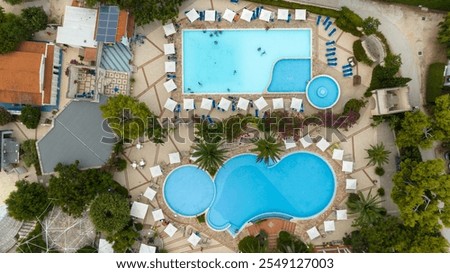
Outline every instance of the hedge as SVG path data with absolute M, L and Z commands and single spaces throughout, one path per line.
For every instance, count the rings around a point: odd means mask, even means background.
M 374 63 L 373 62 L 367 55 L 362 45 L 362 41 L 360 40 L 356 40 L 353 44 L 353 52 L 355 57 L 358 62 L 361 62 L 366 64 L 370 66 Z
M 441 95 L 441 91 L 443 86 L 443 75 L 445 67 L 445 63 L 434 63 L 429 66 L 427 74 L 426 91 L 426 100 L 428 104 L 434 104 L 436 98 L 440 95 Z

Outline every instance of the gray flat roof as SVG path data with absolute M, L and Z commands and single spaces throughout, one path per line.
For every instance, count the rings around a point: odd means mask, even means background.
M 84 101 L 72 101 L 55 119 L 52 128 L 37 144 L 42 172 L 46 174 L 54 172 L 54 168 L 58 163 L 71 164 L 77 160 L 80 162 L 79 167 L 83 169 L 88 168 L 95 168 L 103 166 L 108 160 L 111 154 L 113 145 L 102 142 L 103 137 L 112 138 L 115 136 L 110 129 L 104 130 L 103 119 L 99 107 L 106 102 L 106 97 L 101 97 L 99 103 Z

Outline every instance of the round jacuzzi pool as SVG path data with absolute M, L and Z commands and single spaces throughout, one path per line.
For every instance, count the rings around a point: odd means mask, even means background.
M 340 95 L 340 89 L 339 85 L 335 79 L 327 75 L 320 75 L 313 78 L 308 84 L 306 88 L 306 95 L 308 100 L 311 105 L 318 109 L 327 109 L 332 107 L 336 104 L 339 99 Z

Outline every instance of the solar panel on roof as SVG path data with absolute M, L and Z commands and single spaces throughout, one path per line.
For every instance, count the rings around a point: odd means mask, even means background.
M 101 6 L 99 9 L 99 20 L 97 26 L 97 31 L 96 40 L 100 42 L 110 43 L 115 42 L 115 37 L 117 30 L 119 15 L 120 9 L 116 6 Z

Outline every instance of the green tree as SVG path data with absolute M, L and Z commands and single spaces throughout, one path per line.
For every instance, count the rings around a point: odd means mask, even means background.
M 25 24 L 25 21 L 20 17 L 11 13 L 7 13 L 3 15 L 3 20 L 0 24 L 0 54 L 4 54 L 13 51 L 18 47 L 21 42 L 29 38 L 31 34 Z
M 13 121 L 13 117 L 5 108 L 1 107 L 0 108 L 0 126 L 6 125 L 8 123 Z
M 211 174 L 213 177 L 217 171 L 223 164 L 226 158 L 227 149 L 222 148 L 222 142 L 216 143 L 207 143 L 203 141 L 197 144 L 192 147 L 194 151 L 192 154 L 192 156 L 197 158 L 195 162 L 201 169 L 205 170 Z
M 352 197 L 349 197 L 347 203 L 346 202 L 350 214 L 358 214 L 358 217 L 354 220 L 353 225 L 359 227 L 373 224 L 378 218 L 382 217 L 385 211 L 384 208 L 380 207 L 381 200 L 380 200 L 378 195 L 372 196 L 370 190 L 366 197 L 361 191 L 360 191 Z
M 139 233 L 131 226 L 133 225 L 128 225 L 127 227 L 118 232 L 114 233 L 114 234 L 107 237 L 107 240 L 112 243 L 113 243 L 113 250 L 117 253 L 124 253 L 130 250 L 131 250 L 131 248 L 139 237 Z
M 263 241 L 258 238 L 254 236 L 245 236 L 240 242 L 239 240 L 238 247 L 239 251 L 243 253 L 265 253 L 267 250 L 267 245 L 265 241 Z
M 38 155 L 36 147 L 36 140 L 32 139 L 28 139 L 30 140 L 25 140 L 20 146 L 23 151 L 22 156 L 22 158 L 26 166 L 29 167 L 33 165 L 35 166 L 39 166 L 39 162 Z
M 434 136 L 429 133 L 432 124 L 428 116 L 419 110 L 414 112 L 406 112 L 404 118 L 401 123 L 401 128 L 398 132 L 396 142 L 400 148 L 405 147 L 416 146 L 418 145 L 423 148 L 429 148 L 433 144 Z
M 379 143 L 375 145 L 370 145 L 371 149 L 366 149 L 368 156 L 365 158 L 370 160 L 369 161 L 368 165 L 372 164 L 376 165 L 380 167 L 383 165 L 388 163 L 389 159 L 388 158 L 390 153 L 391 152 L 386 150 L 384 145 L 383 143 Z
M 39 108 L 31 106 L 32 105 L 27 105 L 21 110 L 20 121 L 29 129 L 34 129 L 38 127 L 41 115 L 41 112 Z
M 267 166 L 271 163 L 276 162 L 280 159 L 280 155 L 282 152 L 282 144 L 278 142 L 277 141 L 273 135 L 269 134 L 265 134 L 265 138 L 260 138 L 253 143 L 257 146 L 254 148 L 250 150 L 253 152 L 257 152 L 257 162 L 261 162 L 262 160 Z
M 311 253 L 313 249 L 313 248 L 309 246 L 295 236 L 285 231 L 280 231 L 277 241 L 277 249 L 279 252 L 286 253 Z
M 130 219 L 130 208 L 127 199 L 120 195 L 108 193 L 104 193 L 95 198 L 93 202 L 90 207 L 89 215 L 93 223 L 99 231 L 104 232 L 108 234 L 114 234 L 117 232 L 122 230 L 128 223 Z
M 433 115 L 433 126 L 435 135 L 437 139 L 446 140 L 450 140 L 450 95 L 446 94 L 438 97 L 435 101 L 435 105 Z
M 363 22 L 362 27 L 365 34 L 368 35 L 374 34 L 378 31 L 378 27 L 382 24 L 380 22 L 377 18 L 371 17 L 369 17 L 363 20 Z
M 447 57 L 450 58 L 450 11 L 445 18 L 440 24 L 439 22 L 439 29 L 438 36 L 437 38 L 440 43 L 444 44 L 447 48 Z
M 22 10 L 21 15 L 25 22 L 25 25 L 31 33 L 33 33 L 46 29 L 48 21 L 48 17 L 43 8 L 41 7 L 30 7 Z
M 438 230 L 430 232 L 419 228 L 412 228 L 403 225 L 398 217 L 391 216 L 380 218 L 370 226 L 364 226 L 344 238 L 344 243 L 352 246 L 352 252 L 359 253 L 363 252 L 376 253 L 431 253 L 446 252 L 448 247 L 448 242 L 442 236 Z
M 123 95 L 117 95 L 119 96 L 110 97 L 106 104 L 102 105 L 100 108 L 102 112 L 103 118 L 107 119 L 110 126 L 118 136 L 125 140 L 133 140 L 141 136 L 143 136 L 148 125 L 148 119 L 153 117 L 154 115 L 149 109 L 145 103 L 139 101 L 135 98 Z
M 100 170 L 93 169 L 82 171 L 78 169 L 79 162 L 75 162 L 74 164 L 68 165 L 58 164 L 55 169 L 59 176 L 51 176 L 49 184 L 49 196 L 54 203 L 62 208 L 62 210 L 72 216 L 79 217 L 97 195 L 101 193 L 110 192 L 115 192 L 123 196 L 127 196 L 127 190 L 114 181 L 111 174 Z
M 444 166 L 443 161 L 439 159 L 422 162 L 416 162 L 406 159 L 400 165 L 400 171 L 395 174 L 393 178 L 394 186 L 390 195 L 399 208 L 401 217 L 405 225 L 411 227 L 419 227 L 425 230 L 434 230 L 440 228 L 439 219 L 446 226 L 450 226 L 450 211 L 439 207 L 442 201 L 444 205 L 450 203 L 450 175 L 444 173 Z
M 156 144 L 164 144 L 166 140 L 169 133 L 169 132 L 168 128 L 165 128 L 161 125 L 156 116 L 153 116 L 150 120 L 147 133 L 150 141 Z
M 10 193 L 9 197 L 5 202 L 8 207 L 8 212 L 10 216 L 20 221 L 32 221 L 38 219 L 43 219 L 50 209 L 51 207 L 50 202 L 48 198 L 48 193 L 46 188 L 42 184 L 36 183 L 30 183 L 25 180 L 20 180 L 16 182 L 17 190 Z

